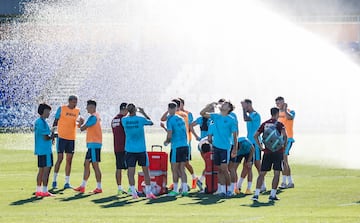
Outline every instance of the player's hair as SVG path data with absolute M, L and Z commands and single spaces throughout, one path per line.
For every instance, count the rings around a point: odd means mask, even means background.
M 183 105 L 185 105 L 185 103 L 184 99 L 179 97 L 178 99 L 180 100 Z
M 174 102 L 177 104 L 177 107 L 180 107 L 180 100 L 176 98 L 171 101 Z
M 87 103 L 87 105 L 94 105 L 96 108 L 97 104 L 95 100 L 88 100 Z
M 244 102 L 248 104 L 252 104 L 252 101 L 249 99 L 245 99 Z
M 271 115 L 273 116 L 279 113 L 279 109 L 275 107 L 274 107 L 270 109 Z
M 78 97 L 75 95 L 70 95 L 68 99 L 68 101 L 77 100 L 78 100 Z
M 218 103 L 223 103 L 227 101 L 223 98 L 222 98 L 218 100 Z
M 38 109 L 38 113 L 39 115 L 43 115 L 45 109 L 47 109 L 51 110 L 51 106 L 47 105 L 49 104 L 43 103 L 41 104 L 39 104 Z
M 168 108 L 172 109 L 177 108 L 177 104 L 175 102 L 171 102 L 168 104 Z
M 201 151 L 204 153 L 208 152 L 212 149 L 211 148 L 210 144 L 206 143 L 204 143 L 201 147 Z
M 275 101 L 284 101 L 284 98 L 281 96 L 280 96 L 276 98 Z
M 136 113 L 136 107 L 133 103 L 129 103 L 127 106 L 127 108 L 128 112 L 132 114 L 135 113 Z
M 126 109 L 128 104 L 124 102 L 122 103 L 121 103 L 119 108 L 121 109 L 119 110 L 125 110 Z

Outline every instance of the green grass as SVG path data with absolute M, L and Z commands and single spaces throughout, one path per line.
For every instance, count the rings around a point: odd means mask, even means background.
M 270 204 L 267 199 L 269 195 L 261 195 L 258 204 L 251 201 L 249 196 L 239 196 L 229 199 L 220 199 L 216 196 L 199 194 L 194 190 L 190 192 L 190 197 L 173 199 L 163 196 L 153 202 L 145 199 L 133 200 L 128 197 L 116 197 L 116 185 L 114 177 L 115 161 L 111 148 L 112 136 L 104 133 L 104 151 L 102 155 L 101 167 L 103 175 L 103 183 L 104 193 L 95 195 L 84 194 L 80 196 L 71 190 L 56 190 L 56 197 L 40 199 L 35 199 L 33 195 L 36 186 L 35 179 L 37 171 L 36 158 L 33 154 L 33 136 L 29 134 L 0 134 L 0 222 L 138 222 L 208 222 L 222 222 L 226 223 L 239 222 L 335 222 L 360 222 L 360 196 L 359 192 L 360 170 L 338 169 L 318 166 L 300 165 L 292 165 L 296 188 L 280 191 L 278 195 L 282 200 Z M 71 177 L 71 183 L 77 187 L 81 182 L 83 168 L 82 166 L 85 153 L 84 142 L 84 135 L 80 134 L 78 140 Z M 196 172 L 200 173 L 204 163 L 194 150 L 194 158 L 192 162 Z M 163 134 L 149 134 L 147 140 L 149 145 L 161 142 Z M 92 171 L 87 189 L 89 191 L 95 187 L 94 175 Z M 62 165 L 59 180 L 60 187 L 64 183 L 63 174 L 64 165 Z M 272 174 L 268 173 L 266 181 L 269 188 Z M 127 181 L 126 176 L 122 181 L 127 189 Z M 170 173 L 169 171 L 168 184 L 170 181 Z

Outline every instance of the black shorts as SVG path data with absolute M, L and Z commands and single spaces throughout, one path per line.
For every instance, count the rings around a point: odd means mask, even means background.
M 175 153 L 173 152 L 173 148 L 170 152 L 170 163 L 174 163 L 187 162 L 189 159 L 189 148 L 186 146 L 182 147 L 179 147 L 175 149 Z
M 124 152 L 115 152 L 116 162 L 116 169 L 127 169 L 126 160 L 126 153 Z
M 38 155 L 38 166 L 39 168 L 48 167 L 52 167 L 53 165 L 53 157 L 52 152 L 51 154 L 43 155 Z
M 213 146 L 214 156 L 214 165 L 219 166 L 222 164 L 228 164 L 230 159 L 230 151 L 225 149 L 220 149 L 216 147 Z
M 274 171 L 275 170 L 282 171 L 283 155 L 283 153 L 275 152 L 271 153 L 267 153 L 263 155 L 263 157 L 261 165 L 261 171 L 270 171 L 272 167 Z
M 246 163 L 247 162 L 249 161 L 249 157 L 250 153 L 245 154 L 239 155 L 235 157 L 230 159 L 231 162 L 236 163 L 241 163 L 241 162 L 244 157 Z
M 147 152 L 143 152 L 137 153 L 126 152 L 126 161 L 127 167 L 135 167 L 137 162 L 139 166 L 149 166 L 148 155 L 147 157 Z
M 94 148 L 96 149 L 91 148 L 91 150 L 89 147 L 85 157 L 86 160 L 90 160 L 90 162 L 100 162 L 101 160 L 101 149 L 99 148 Z
M 75 140 L 69 140 L 61 138 L 58 138 L 57 141 L 57 153 L 69 153 L 73 154 L 75 149 Z

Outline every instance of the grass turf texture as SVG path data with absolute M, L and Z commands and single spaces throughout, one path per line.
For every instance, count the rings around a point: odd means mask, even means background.
M 112 150 L 112 134 L 104 134 L 104 148 L 102 155 L 101 169 L 103 174 L 103 194 L 91 195 L 87 192 L 95 188 L 94 174 L 92 170 L 85 195 L 80 195 L 72 190 L 55 189 L 56 197 L 36 199 L 33 194 L 36 184 L 35 179 L 37 171 L 36 158 L 33 154 L 33 134 L 0 134 L 0 208 L 1 212 L 0 222 L 137 222 L 187 222 L 222 222 L 226 223 L 241 222 L 360 222 L 360 196 L 359 192 L 360 174 L 359 170 L 338 169 L 318 166 L 300 165 L 292 165 L 293 174 L 296 188 L 279 191 L 280 201 L 268 202 L 269 194 L 261 195 L 258 203 L 250 200 L 251 196 L 238 195 L 229 199 L 221 199 L 214 195 L 199 194 L 196 190 L 192 190 L 189 197 L 172 198 L 164 196 L 152 201 L 142 198 L 135 200 L 125 196 L 116 196 L 117 189 L 114 177 L 115 159 Z M 72 186 L 77 186 L 81 183 L 83 170 L 83 162 L 85 154 L 84 134 L 79 134 L 76 146 L 76 152 L 74 157 L 71 178 Z M 193 148 L 193 159 L 192 163 L 197 174 L 201 172 L 204 163 Z M 148 145 L 162 142 L 164 134 L 147 134 Z M 63 187 L 64 179 L 64 162 L 61 167 L 58 182 L 59 187 Z M 126 173 L 123 171 L 123 185 L 128 189 Z M 269 189 L 273 174 L 269 173 L 266 180 Z M 171 174 L 168 170 L 168 185 L 171 180 Z M 51 172 L 49 186 L 51 186 L 53 172 Z

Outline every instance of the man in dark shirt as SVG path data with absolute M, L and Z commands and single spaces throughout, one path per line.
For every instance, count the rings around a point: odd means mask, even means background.
M 120 108 L 120 113 L 116 115 L 113 119 L 111 123 L 113 135 L 114 143 L 114 151 L 116 159 L 116 174 L 115 174 L 118 187 L 118 195 L 125 194 L 126 194 L 121 185 L 122 179 L 122 169 L 127 169 L 127 167 L 125 159 L 125 152 L 124 148 L 125 146 L 125 134 L 124 129 L 121 123 L 121 119 L 126 116 L 128 112 L 126 108 L 127 108 L 127 103 L 121 103 Z

